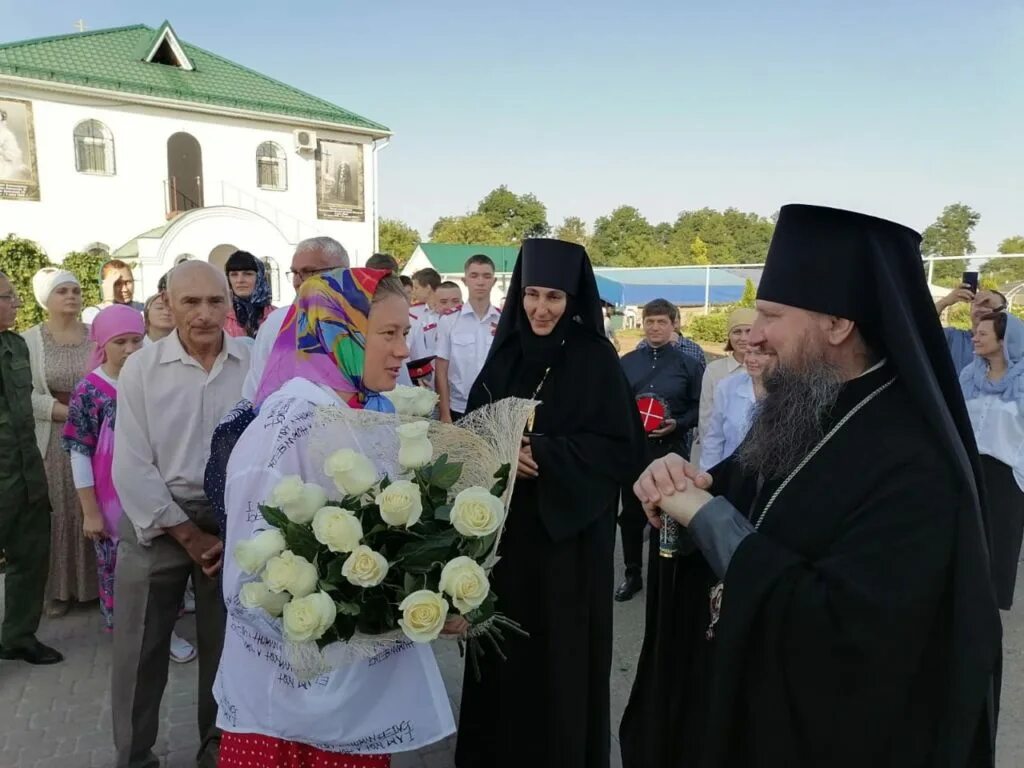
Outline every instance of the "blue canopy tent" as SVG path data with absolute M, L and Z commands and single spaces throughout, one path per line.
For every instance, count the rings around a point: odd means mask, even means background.
M 743 297 L 746 279 L 723 269 L 695 267 L 666 267 L 662 268 L 595 268 L 599 292 L 602 299 L 617 306 L 642 305 L 656 298 L 663 298 L 678 306 L 698 306 L 736 303 Z

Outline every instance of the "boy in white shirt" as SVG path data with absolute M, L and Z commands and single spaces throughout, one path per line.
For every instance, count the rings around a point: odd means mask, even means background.
M 468 259 L 464 268 L 464 281 L 469 293 L 469 300 L 461 309 L 443 317 L 438 327 L 435 369 L 435 383 L 439 398 L 440 420 L 450 423 L 464 415 L 470 390 L 487 357 L 500 316 L 499 310 L 490 303 L 490 295 L 496 280 L 494 263 L 487 255 L 477 254 Z

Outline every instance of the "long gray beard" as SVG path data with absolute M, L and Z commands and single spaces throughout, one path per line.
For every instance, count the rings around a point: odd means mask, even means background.
M 824 436 L 826 420 L 834 407 L 842 386 L 838 370 L 830 364 L 820 360 L 806 361 L 798 368 L 786 368 L 778 366 L 764 374 L 763 383 L 766 395 L 756 405 L 748 435 L 737 451 L 737 457 L 742 466 L 770 480 L 787 476 Z

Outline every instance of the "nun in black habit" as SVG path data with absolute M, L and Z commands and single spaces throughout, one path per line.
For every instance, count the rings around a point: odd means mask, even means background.
M 457 768 L 601 768 L 610 764 L 610 669 L 612 658 L 612 604 L 615 526 L 619 488 L 640 471 L 631 457 L 641 455 L 642 432 L 637 409 L 615 351 L 605 336 L 596 282 L 586 251 L 578 244 L 533 238 L 523 243 L 489 357 L 470 393 L 468 411 L 505 397 L 533 398 L 541 402 L 525 436 L 520 466 L 497 564 L 491 576 L 502 612 L 521 623 L 530 638 L 508 638 L 505 662 L 492 653 L 483 660 L 479 682 L 468 665 L 464 681 L 456 755 Z
M 653 463 L 636 484 L 638 495 L 671 511 L 696 546 L 686 555 L 658 562 L 659 574 L 634 687 L 620 730 L 624 768 L 929 767 L 993 766 L 1001 627 L 990 577 L 982 512 L 984 492 L 973 434 L 921 268 L 918 233 L 888 221 L 828 208 L 795 205 L 782 208 L 758 292 L 758 316 L 749 342 L 779 354 L 779 371 L 803 349 L 821 365 L 847 366 L 836 396 L 801 459 L 775 472 L 757 471 L 751 452 L 760 412 L 738 453 L 711 470 L 713 498 L 695 486 L 696 474 L 678 457 Z M 792 332 L 815 327 L 824 335 L 811 337 Z M 671 476 L 686 488 L 672 493 Z

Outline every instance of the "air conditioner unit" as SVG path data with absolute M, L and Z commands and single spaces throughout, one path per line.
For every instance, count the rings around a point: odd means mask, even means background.
M 298 129 L 293 131 L 296 150 L 300 152 L 311 152 L 316 150 L 317 144 L 317 135 L 313 130 Z

